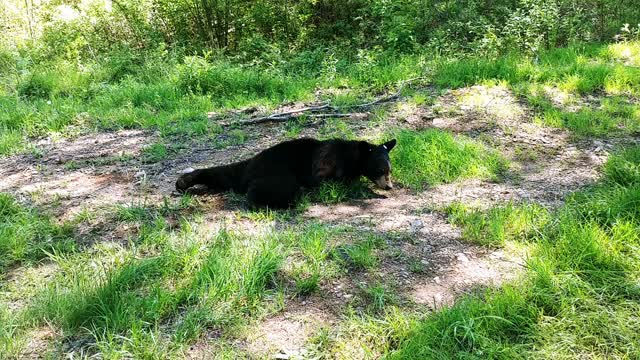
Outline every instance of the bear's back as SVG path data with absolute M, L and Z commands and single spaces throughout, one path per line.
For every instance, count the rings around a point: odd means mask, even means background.
M 264 176 L 276 176 L 284 172 L 293 173 L 297 175 L 301 175 L 306 172 L 310 172 L 314 152 L 323 142 L 310 138 L 303 138 L 283 142 L 262 151 L 252 158 L 247 167 L 245 175 L 247 179 L 263 177 Z

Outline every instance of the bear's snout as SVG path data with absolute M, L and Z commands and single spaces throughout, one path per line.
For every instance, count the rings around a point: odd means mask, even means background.
M 374 180 L 374 182 L 379 189 L 389 190 L 393 189 L 393 185 L 392 183 L 389 175 L 385 175 L 378 178 Z

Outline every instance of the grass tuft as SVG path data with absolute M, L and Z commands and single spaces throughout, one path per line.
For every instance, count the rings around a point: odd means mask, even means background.
M 428 186 L 452 182 L 459 179 L 475 177 L 494 180 L 506 170 L 507 166 L 506 160 L 482 144 L 464 137 L 455 137 L 450 133 L 438 130 L 428 130 L 417 132 L 402 130 L 395 134 L 399 144 L 391 153 L 391 159 L 393 166 L 393 177 L 399 183 L 417 190 L 421 190 Z
M 48 253 L 65 253 L 74 251 L 75 247 L 72 224 L 58 224 L 50 217 L 32 208 L 27 207 L 17 202 L 10 194 L 0 193 L 0 274 L 8 268 L 17 264 L 34 262 L 45 258 Z
M 167 149 L 166 145 L 160 143 L 156 143 L 145 147 L 142 151 L 142 159 L 144 163 L 154 163 L 159 162 L 167 158 L 169 153 L 168 149 Z
M 611 156 L 605 165 L 603 170 L 607 180 L 622 186 L 627 186 L 635 184 L 640 184 L 640 147 L 632 147 Z
M 375 268 L 379 264 L 379 259 L 375 252 L 376 249 L 380 248 L 383 244 L 382 238 L 374 234 L 368 234 L 365 238 L 354 243 L 345 245 L 334 249 L 334 257 L 342 261 L 346 261 L 347 264 L 355 269 L 364 270 Z
M 362 288 L 363 297 L 368 307 L 371 311 L 375 313 L 379 313 L 383 312 L 386 307 L 397 303 L 397 299 L 396 295 L 393 290 L 386 286 L 382 284 L 378 284 L 371 286 L 366 286 Z
M 463 227 L 462 236 L 468 241 L 488 246 L 504 246 L 506 242 L 521 242 L 529 240 L 539 234 L 550 221 L 550 213 L 544 208 L 535 204 L 526 204 L 516 205 L 511 203 L 498 207 L 494 207 L 486 211 L 469 209 L 460 203 L 455 203 L 445 209 L 451 223 Z

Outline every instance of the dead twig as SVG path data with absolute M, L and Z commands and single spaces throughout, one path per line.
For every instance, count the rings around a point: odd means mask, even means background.
M 325 105 L 314 106 L 297 109 L 285 112 L 270 114 L 272 115 L 247 120 L 240 123 L 246 125 L 252 125 L 259 124 L 267 122 L 272 122 L 285 121 L 292 118 L 300 116 L 307 112 L 317 112 L 323 110 L 332 110 L 337 111 L 337 108 L 328 104 L 323 104 Z
M 275 113 L 270 115 L 246 120 L 238 122 L 242 125 L 253 125 L 271 122 L 281 122 L 302 116 L 313 118 L 349 117 L 358 113 L 344 113 L 338 112 L 342 109 L 367 109 L 374 106 L 394 101 L 400 98 L 400 94 L 406 85 L 415 81 L 424 79 L 423 76 L 402 81 L 397 91 L 391 95 L 382 97 L 366 103 L 361 104 L 349 105 L 341 107 L 334 106 L 327 104 L 302 108 L 279 113 Z M 329 110 L 334 112 L 327 112 L 319 113 L 317 112 Z

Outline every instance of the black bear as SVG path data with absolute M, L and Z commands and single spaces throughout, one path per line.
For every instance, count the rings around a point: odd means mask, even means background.
M 318 185 L 324 180 L 352 181 L 364 175 L 379 187 L 387 190 L 393 187 L 390 179 L 391 167 L 389 153 L 397 143 L 395 139 L 378 146 L 364 141 L 350 141 L 338 139 L 322 141 L 310 138 L 303 138 L 283 142 L 262 151 L 250 159 L 227 165 L 195 170 L 180 176 L 176 182 L 176 189 L 181 192 L 197 184 L 205 185 L 211 192 L 221 192 L 229 190 L 240 193 L 246 193 L 248 201 L 253 205 L 283 208 L 292 205 L 302 187 L 310 188 Z

